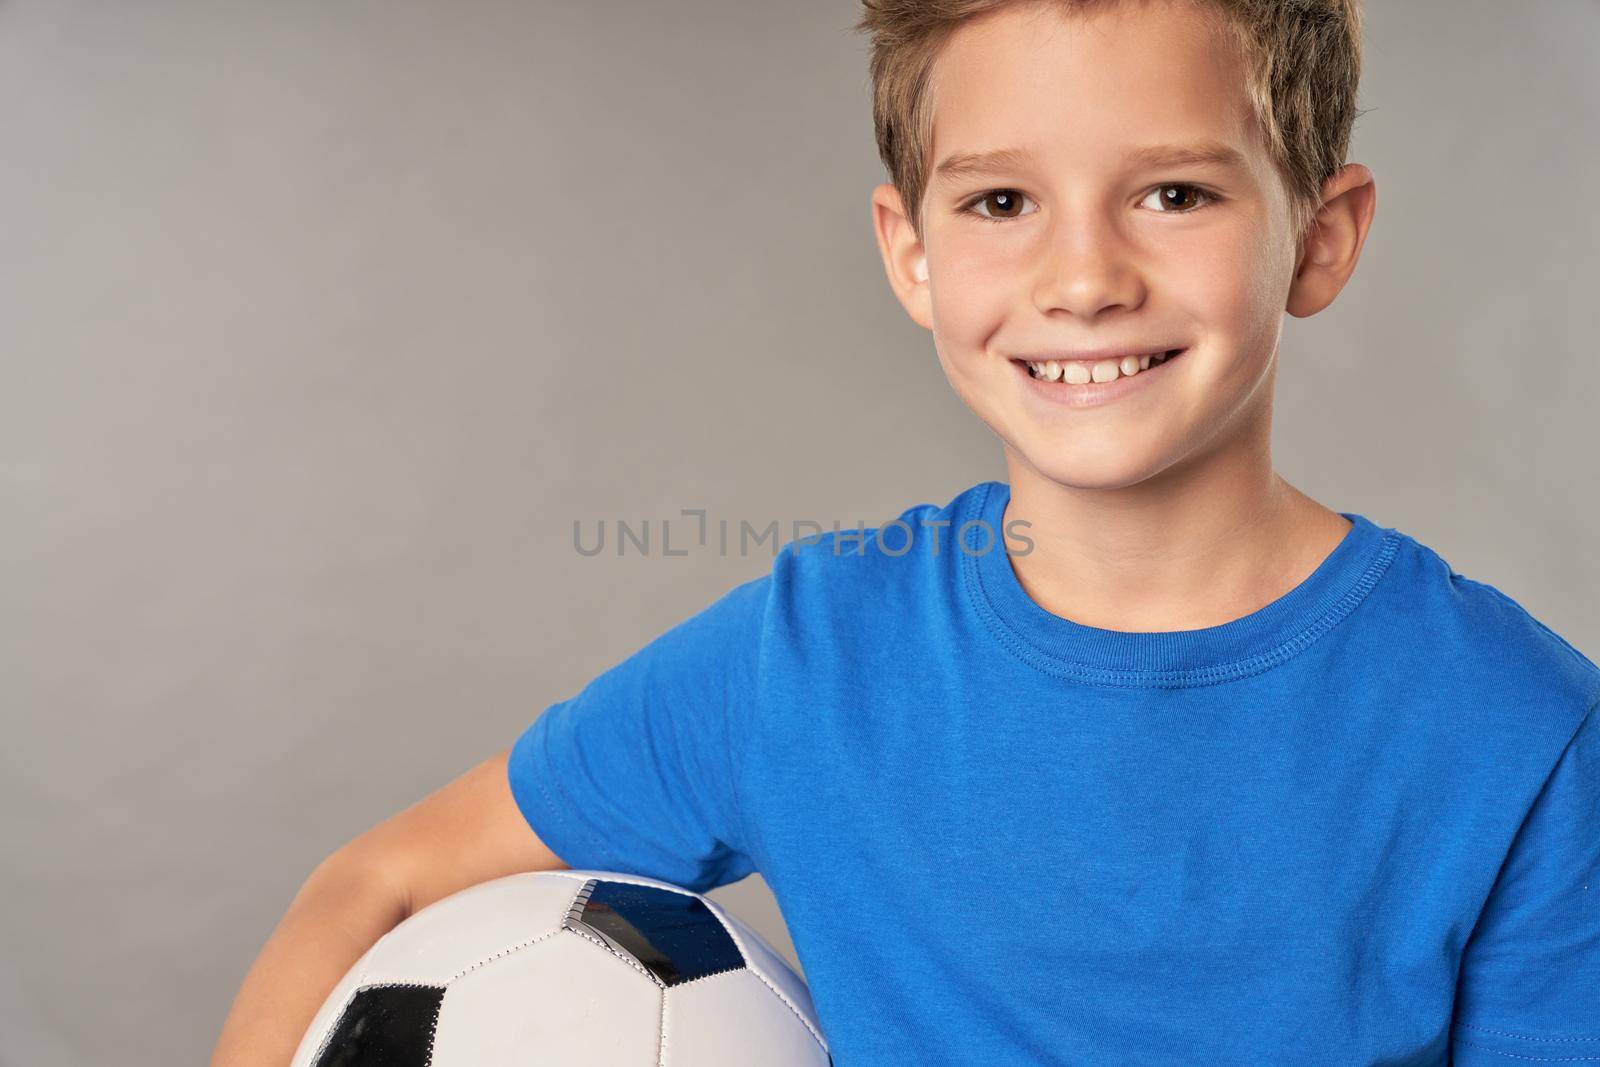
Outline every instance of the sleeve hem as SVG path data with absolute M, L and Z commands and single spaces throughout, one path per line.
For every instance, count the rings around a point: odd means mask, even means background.
M 1515 1062 L 1566 1063 L 1600 1063 L 1600 1037 L 1542 1037 L 1458 1022 L 1451 1046 L 1453 1064 L 1457 1067 L 1503 1067 Z
M 611 869 L 618 862 L 594 835 L 580 827 L 573 816 L 571 804 L 552 775 L 541 743 L 544 727 L 542 714 L 518 738 L 512 747 L 508 761 L 508 782 L 514 799 L 525 820 L 540 841 L 572 869 Z

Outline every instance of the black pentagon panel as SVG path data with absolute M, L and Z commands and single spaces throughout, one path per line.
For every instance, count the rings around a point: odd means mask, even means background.
M 327 1042 L 314 1062 L 314 1067 L 428 1067 L 431 1056 L 434 1031 L 445 988 L 417 985 L 389 985 L 363 988 L 347 1004 Z
M 698 897 L 656 887 L 593 879 L 580 891 L 568 918 L 600 934 L 627 953 L 667 987 L 744 966 L 745 961 L 726 928 Z

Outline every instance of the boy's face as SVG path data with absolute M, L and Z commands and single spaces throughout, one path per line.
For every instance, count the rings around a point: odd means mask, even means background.
M 1313 313 L 1290 306 L 1298 261 L 1287 194 L 1266 153 L 1247 101 L 1243 65 L 1202 18 L 1184 3 L 1124 4 L 1088 15 L 1060 13 L 1050 4 L 1009 7 L 960 28 L 937 61 L 934 138 L 921 244 L 885 205 L 900 203 L 892 185 L 875 189 L 880 244 L 907 312 L 933 333 L 938 358 L 957 393 L 1007 443 L 1008 456 L 1060 483 L 1102 489 L 1131 485 L 1231 440 L 1267 448 L 1275 357 L 1284 312 Z M 1041 384 L 1016 357 L 1026 354 L 1138 353 L 1184 348 L 1171 362 L 1108 385 Z M 1003 149 L 1023 154 L 980 173 L 940 172 L 937 165 L 951 157 Z M 1135 155 L 1156 148 L 1212 148 L 1236 155 L 1234 162 L 1165 162 Z M 1063 401 L 1104 389 L 1121 393 L 1103 404 Z M 915 282 L 924 254 L 928 281 Z

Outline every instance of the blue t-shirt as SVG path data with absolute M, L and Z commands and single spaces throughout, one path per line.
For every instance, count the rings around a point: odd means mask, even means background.
M 881 531 L 785 543 L 768 574 L 739 585 L 541 714 L 512 746 L 509 786 L 535 833 L 571 867 L 638 873 L 703 891 L 761 871 L 783 912 L 837 1067 L 956 1064 L 1461 1065 L 1600 1062 L 1600 667 L 1494 587 L 1464 577 L 1416 539 L 1348 512 L 1353 528 L 1306 580 L 1264 608 L 1222 625 L 1189 631 L 1122 632 L 1081 625 L 1045 611 L 1020 586 L 1005 550 L 1023 551 L 1027 529 L 1001 530 L 1009 486 L 986 481 L 942 506 L 918 504 Z

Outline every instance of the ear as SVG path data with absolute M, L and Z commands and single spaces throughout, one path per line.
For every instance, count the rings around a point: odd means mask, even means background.
M 1332 303 L 1353 273 L 1375 212 L 1375 180 L 1370 170 L 1362 164 L 1347 164 L 1327 180 L 1323 187 L 1323 202 L 1306 237 L 1287 300 L 1286 312 L 1297 317 L 1307 317 L 1322 310 Z
M 916 236 L 898 190 L 890 183 L 883 183 L 873 188 L 872 205 L 875 234 L 891 288 L 911 318 L 926 329 L 932 330 L 931 303 L 928 266 L 925 250 Z

